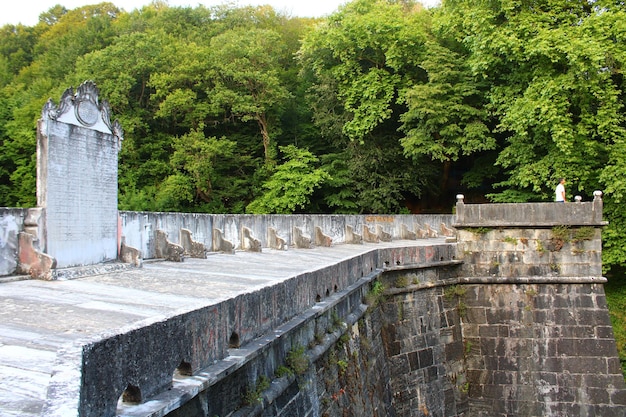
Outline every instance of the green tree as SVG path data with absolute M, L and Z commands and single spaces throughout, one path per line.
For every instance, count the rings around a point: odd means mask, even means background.
M 17 76 L 21 69 L 31 64 L 34 57 L 33 52 L 37 38 L 36 32 L 33 28 L 22 25 L 5 25 L 0 30 L 0 55 L 2 58 L 5 75 L 0 78 L 0 87 L 5 85 L 9 80 L 6 75 Z
M 508 179 L 499 186 L 532 193 L 538 198 L 550 198 L 555 178 L 565 176 L 580 190 L 589 193 L 599 185 L 598 174 L 607 162 L 607 148 L 615 138 L 623 137 L 623 117 L 619 97 L 621 88 L 613 82 L 613 70 L 620 66 L 619 57 L 624 55 L 618 49 L 615 36 L 620 36 L 614 11 L 602 11 L 586 2 L 540 2 L 531 7 L 514 1 L 501 2 L 499 6 L 460 1 L 444 3 L 444 9 L 450 14 L 455 25 L 453 29 L 471 52 L 470 65 L 477 76 L 491 80 L 490 106 L 499 120 L 498 131 L 505 135 L 507 143 L 496 162 L 508 172 Z
M 246 211 L 250 213 L 261 214 L 267 213 L 278 214 L 287 214 L 306 211 L 311 201 L 311 197 L 316 189 L 320 187 L 324 182 L 330 179 L 330 175 L 322 168 L 316 166 L 320 160 L 309 151 L 290 145 L 281 148 L 285 161 L 276 167 L 275 171 L 262 186 L 266 191 L 247 206 Z
M 570 195 L 578 192 L 590 198 L 593 190 L 604 187 L 607 195 L 607 217 L 616 212 L 610 206 L 620 202 L 624 191 L 618 179 L 625 174 L 622 154 L 625 135 L 623 66 L 625 57 L 624 38 L 626 32 L 624 6 L 620 3 L 576 1 L 541 1 L 530 4 L 511 0 L 494 3 L 450 0 L 444 3 L 442 9 L 449 25 L 447 30 L 470 52 L 468 64 L 475 76 L 490 83 L 488 108 L 498 121 L 496 132 L 506 140 L 496 162 L 506 172 L 506 179 L 495 185 L 504 190 L 490 196 L 497 201 L 550 200 L 558 177 L 567 177 L 570 185 Z M 607 259 L 626 259 L 626 253 L 617 254 L 614 249 L 620 246 L 611 242 L 615 238 L 623 239 L 622 231 L 607 232 Z
M 427 73 L 420 65 L 426 53 L 430 15 L 418 3 L 375 0 L 358 0 L 347 4 L 305 37 L 298 55 L 305 79 L 310 79 L 312 84 L 308 97 L 313 113 L 314 122 L 327 142 L 325 163 L 341 169 L 341 174 L 324 186 L 322 198 L 329 209 L 357 212 L 396 212 L 404 210 L 407 201 L 419 198 L 424 190 L 434 190 L 427 182 L 433 180 L 433 175 L 420 175 L 431 171 L 432 165 L 424 158 L 417 156 L 407 159 L 399 142 L 402 136 L 398 131 L 401 115 L 406 111 L 404 95 L 411 87 L 427 81 Z M 345 185 L 351 189 L 336 189 Z
M 443 171 L 440 181 L 440 192 L 444 193 L 448 188 L 448 181 L 453 164 L 461 158 L 496 149 L 496 140 L 491 133 L 485 99 L 486 85 L 479 83 L 471 73 L 466 64 L 467 54 L 455 52 L 444 45 L 448 43 L 456 46 L 453 42 L 449 42 L 441 34 L 437 34 L 440 38 L 427 41 L 427 52 L 420 65 L 428 73 L 428 81 L 411 87 L 405 94 L 407 110 L 400 118 L 403 123 L 401 129 L 406 135 L 401 141 L 405 154 L 414 158 L 424 157 L 441 162 Z
M 159 188 L 156 197 L 157 208 L 166 211 L 197 211 L 218 213 L 219 212 L 242 212 L 244 203 L 250 193 L 248 184 L 244 179 L 251 173 L 246 169 L 250 162 L 250 158 L 237 154 L 237 143 L 225 138 L 206 137 L 203 132 L 205 126 L 200 126 L 196 130 L 175 139 L 173 144 L 174 152 L 171 157 L 170 162 L 174 171 Z
M 425 51 L 424 46 L 426 40 L 425 27 L 429 15 L 413 2 L 399 2 L 380 0 L 357 0 L 347 4 L 303 40 L 299 58 L 304 69 L 312 72 L 316 84 L 312 92 L 316 95 L 316 121 L 332 131 L 332 125 L 339 119 L 342 126 L 342 133 L 352 140 L 363 141 L 365 137 L 387 120 L 399 117 L 394 112 L 394 107 L 404 89 L 425 78 L 425 72 L 418 66 Z M 325 103 L 319 98 L 328 98 Z
M 281 69 L 279 60 L 282 56 L 284 47 L 279 34 L 271 30 L 251 29 L 242 29 L 229 31 L 212 39 L 210 49 L 210 62 L 214 85 L 207 99 L 215 114 L 222 114 L 228 118 L 238 119 L 244 122 L 253 121 L 257 123 L 261 135 L 266 162 L 270 162 L 274 159 L 271 136 L 280 132 L 277 121 L 284 102 L 290 97 L 290 93 L 284 86 L 279 76 Z

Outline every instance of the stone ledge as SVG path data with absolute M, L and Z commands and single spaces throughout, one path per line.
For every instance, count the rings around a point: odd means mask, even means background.
M 479 276 L 467 277 L 458 278 L 459 284 L 599 284 L 607 283 L 607 278 L 600 276 L 552 276 L 548 277 L 542 276 L 501 277 Z
M 131 269 L 136 268 L 133 264 L 117 262 L 112 263 L 98 264 L 93 265 L 73 267 L 68 268 L 54 269 L 52 273 L 54 280 L 68 280 L 81 278 L 91 276 L 124 271 Z
M 343 290 L 335 293 L 274 330 L 269 335 L 265 335 L 251 341 L 240 348 L 228 350 L 228 355 L 214 364 L 188 377 L 174 377 L 171 388 L 150 398 L 140 405 L 118 405 L 118 415 L 126 417 L 150 417 L 163 416 L 179 408 L 188 401 L 220 380 L 238 370 L 251 361 L 263 355 L 269 346 L 279 342 L 283 336 L 330 311 L 350 295 L 357 291 L 379 277 L 383 273 L 381 269 L 376 269 Z M 342 318 L 347 325 L 342 326 L 337 330 L 326 334 L 324 341 L 306 352 L 311 362 L 315 361 L 337 342 L 342 335 L 366 312 L 367 306 L 362 304 Z M 270 402 L 289 386 L 295 376 L 285 376 L 272 381 L 272 388 L 263 394 Z M 248 415 L 243 409 L 234 415 Z M 285 379 L 291 380 L 285 383 Z
M 460 265 L 465 262 L 461 260 L 447 260 L 445 261 L 439 261 L 426 263 L 414 264 L 409 264 L 393 266 L 385 266 L 381 269 L 386 272 L 389 271 L 398 271 L 407 270 L 422 269 L 438 267 L 447 266 L 453 266 Z
M 484 221 L 473 223 L 457 223 L 459 222 L 452 223 L 452 226 L 457 229 L 480 228 L 495 228 L 500 229 L 523 228 L 528 228 L 530 227 L 539 229 L 544 228 L 551 228 L 557 226 L 566 226 L 570 227 L 583 226 L 606 226 L 610 223 L 606 221 L 597 222 L 593 221 L 584 222 L 586 221 L 564 223 L 563 221 L 557 221 L 535 222 L 530 221 L 522 222 L 516 222 L 510 221 L 505 223 L 501 220 L 489 221 L 491 220 L 484 220 Z
M 475 227 L 547 227 L 560 225 L 569 226 L 603 226 L 607 224 L 602 218 L 602 205 L 601 192 L 596 193 L 592 202 L 581 202 L 562 204 L 552 202 L 548 203 L 518 203 L 512 204 L 508 203 L 486 204 L 464 204 L 462 195 L 457 195 L 456 216 L 452 226 L 456 228 Z
M 132 264 L 117 262 L 110 263 L 107 263 L 91 265 L 56 269 L 52 270 L 52 280 L 69 280 L 82 278 L 92 276 L 124 271 L 136 268 L 138 268 Z M 27 275 L 9 275 L 7 276 L 0 276 L 0 284 L 10 282 L 29 280 L 34 279 Z M 156 260 L 150 260 L 146 262 L 159 262 L 164 260 L 158 259 Z
M 484 276 L 486 277 L 457 277 L 448 279 L 423 282 L 416 284 L 412 284 L 402 288 L 394 287 L 385 290 L 385 294 L 392 295 L 439 287 L 458 285 L 487 284 L 585 284 L 602 284 L 607 282 L 606 277 L 554 277 L 547 279 L 541 276 L 531 277 L 513 277 L 499 278 Z M 413 269 L 422 269 L 435 266 L 431 264 L 429 265 L 417 265 L 413 267 L 401 267 L 384 269 L 385 272 L 399 271 Z M 449 262 L 440 262 L 438 266 L 452 266 L 457 265 L 459 261 L 453 261 Z

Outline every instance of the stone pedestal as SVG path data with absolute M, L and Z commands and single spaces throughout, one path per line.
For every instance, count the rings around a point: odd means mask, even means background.
M 122 131 L 118 122 L 110 123 L 108 103 L 98 103 L 98 91 L 93 83 L 87 82 L 79 86 L 75 94 L 71 88 L 64 93 L 58 106 L 49 101 L 44 107 L 38 124 L 37 171 L 37 206 L 46 210 L 43 222 L 45 233 L 39 235 L 41 249 L 57 260 L 57 268 L 92 264 L 118 259 L 118 230 L 117 189 L 118 155 L 122 139 Z

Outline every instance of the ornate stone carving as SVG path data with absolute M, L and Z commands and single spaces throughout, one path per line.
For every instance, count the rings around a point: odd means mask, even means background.
M 300 227 L 294 226 L 293 229 L 293 243 L 296 248 L 307 249 L 311 249 L 311 240 L 310 236 L 306 235 Z
M 42 110 L 42 120 L 51 119 L 57 121 L 62 121 L 87 127 L 98 129 L 99 125 L 101 129 L 108 129 L 118 141 L 118 147 L 121 147 L 121 142 L 123 139 L 123 130 L 120 123 L 116 120 L 112 123 L 110 117 L 110 104 L 105 100 L 100 104 L 98 100 L 99 91 L 96 85 L 93 81 L 86 81 L 77 88 L 76 93 L 74 93 L 73 87 L 66 89 L 62 96 L 58 106 L 57 107 L 51 99 L 47 101 Z
M 93 126 L 98 120 L 104 112 L 101 112 L 98 103 L 98 90 L 93 82 L 87 82 L 82 84 L 78 87 L 76 95 L 74 99 L 74 109 L 76 117 L 84 126 Z
M 323 233 L 322 229 L 318 226 L 316 226 L 315 229 L 315 245 L 320 246 L 326 247 L 330 247 L 332 244 L 332 238 L 329 236 Z

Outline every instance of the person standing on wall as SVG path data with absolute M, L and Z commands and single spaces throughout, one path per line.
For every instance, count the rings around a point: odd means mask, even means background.
M 565 178 L 561 178 L 555 190 L 555 201 L 558 202 L 566 202 L 565 182 L 566 182 Z

